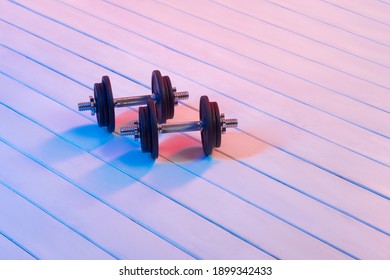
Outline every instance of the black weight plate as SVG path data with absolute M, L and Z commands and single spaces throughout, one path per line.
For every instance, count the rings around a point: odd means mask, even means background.
M 146 136 L 145 134 L 146 142 L 146 152 L 151 152 L 151 131 L 150 124 L 151 126 L 150 117 L 150 111 L 148 107 L 149 106 L 144 106 L 145 110 L 145 126 Z
M 167 95 L 165 91 L 165 84 L 161 74 L 159 70 L 154 70 L 152 73 L 152 92 L 156 97 L 155 101 L 157 112 L 157 119 L 159 123 L 165 123 L 167 119 Z
M 102 118 L 101 114 L 102 110 L 101 101 L 100 87 L 98 83 L 95 83 L 94 86 L 94 99 L 96 111 L 96 116 L 99 127 L 103 126 L 102 125 L 102 121 L 101 118 Z
M 213 149 L 213 138 L 214 140 L 213 133 L 213 123 L 210 105 L 209 100 L 207 96 L 202 96 L 200 100 L 200 119 L 202 123 L 202 129 L 201 134 L 203 150 L 204 150 L 204 154 L 207 156 L 211 154 Z
M 140 107 L 139 108 L 139 128 L 140 132 L 141 148 L 142 152 L 146 153 L 149 149 L 148 144 L 149 133 L 149 129 L 146 123 L 147 121 L 146 111 L 146 107 L 144 106 Z
M 214 102 L 209 102 L 210 109 L 211 115 L 212 132 L 211 133 L 212 137 L 211 138 L 212 148 L 216 147 L 215 146 L 216 140 L 216 135 L 215 131 L 216 125 L 216 120 L 214 110 Z
M 157 118 L 155 102 L 153 100 L 149 99 L 147 102 L 147 106 L 149 110 L 150 117 L 149 119 L 150 129 L 151 135 L 150 133 L 151 147 L 151 157 L 155 160 L 158 156 L 159 152 L 158 137 Z
M 107 101 L 105 90 L 103 83 L 99 83 L 100 92 L 101 106 L 101 116 L 102 126 L 106 127 L 107 125 L 108 120 Z
M 107 76 L 103 76 L 102 79 L 103 87 L 105 88 L 106 100 L 107 123 L 107 128 L 108 132 L 112 133 L 115 129 L 115 117 L 114 102 L 113 98 L 112 89 L 109 77 Z
M 169 117 L 171 114 L 170 101 L 171 103 L 169 92 L 167 80 L 166 77 L 168 76 L 163 76 L 164 90 L 165 90 L 166 102 L 165 101 L 167 113 L 166 114 L 166 119 L 169 119 Z
M 215 142 L 214 147 L 218 147 L 217 148 L 221 146 L 222 131 L 221 124 L 220 113 L 219 108 L 217 102 L 210 102 L 210 103 L 212 106 L 212 113 L 214 114 L 215 124 L 214 130 L 215 138 Z
M 164 76 L 166 92 L 167 98 L 168 96 L 167 109 L 167 119 L 171 119 L 174 117 L 175 97 L 172 86 L 169 76 Z

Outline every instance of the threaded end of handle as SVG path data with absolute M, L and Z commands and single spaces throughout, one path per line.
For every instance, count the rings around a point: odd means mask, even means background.
M 86 111 L 91 110 L 93 109 L 91 105 L 92 105 L 91 102 L 80 102 L 82 103 L 78 103 L 78 107 L 79 111 Z
M 121 127 L 120 130 L 120 135 L 123 136 L 134 136 L 136 132 L 136 128 L 133 126 L 129 126 L 131 127 Z
M 135 139 L 138 140 L 140 135 L 138 122 L 134 120 L 133 125 L 125 127 L 121 127 L 120 130 L 120 135 L 123 136 L 134 136 Z
M 238 127 L 238 119 L 225 119 L 226 128 L 234 128 Z
M 189 92 L 187 91 L 183 91 L 181 92 L 176 92 L 174 93 L 175 97 L 175 100 L 179 101 L 184 100 L 190 99 L 189 98 Z

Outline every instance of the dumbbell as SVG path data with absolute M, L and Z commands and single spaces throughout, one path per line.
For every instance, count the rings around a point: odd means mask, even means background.
M 215 147 L 220 147 L 222 134 L 225 133 L 227 128 L 233 128 L 238 126 L 238 119 L 225 119 L 224 114 L 220 114 L 217 102 L 209 102 L 208 96 L 202 96 L 200 100 L 200 121 L 164 124 L 158 124 L 156 109 L 153 100 L 147 100 L 147 106 L 139 107 L 139 120 L 133 122 L 133 125 L 128 127 L 122 127 L 119 133 L 123 136 L 133 136 L 137 139 L 141 139 L 141 148 L 143 153 L 150 152 L 152 158 L 156 159 L 159 153 L 158 142 L 158 134 L 161 133 L 184 132 L 195 131 L 201 131 L 201 135 L 203 150 L 206 156 L 210 155 Z
M 107 127 L 107 129 L 111 134 L 115 129 L 115 115 L 114 108 L 119 107 L 126 107 L 140 105 L 145 105 L 149 99 L 154 99 L 157 112 L 157 119 L 158 123 L 165 123 L 167 119 L 172 119 L 174 116 L 174 106 L 178 104 L 178 101 L 188 99 L 189 95 L 187 91 L 181 92 L 176 92 L 176 88 L 173 88 L 169 77 L 161 75 L 160 71 L 154 70 L 152 73 L 152 79 L 151 83 L 152 87 L 152 94 L 150 95 L 137 96 L 118 98 L 113 98 L 112 90 L 110 80 L 108 76 L 102 76 L 102 83 L 95 83 L 94 88 L 94 97 L 90 96 L 89 102 L 84 102 L 78 103 L 78 107 L 79 111 L 85 111 L 90 110 L 92 115 L 96 114 L 99 127 Z

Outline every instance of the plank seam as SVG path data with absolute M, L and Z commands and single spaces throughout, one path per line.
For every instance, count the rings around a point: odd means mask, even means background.
M 33 257 L 34 259 L 39 260 L 40 258 L 32 252 L 26 248 L 14 239 L 13 238 L 9 236 L 4 232 L 0 229 L 0 235 L 1 235 L 12 243 L 14 244 L 29 255 Z M 1 181 L 0 184 L 2 184 Z
M 329 44 L 302 34 L 286 28 L 277 25 L 262 19 L 254 16 L 248 13 L 238 10 L 227 5 L 216 2 L 213 0 L 207 0 L 209 1 L 233 11 L 246 16 L 254 19 L 258 21 L 266 23 L 278 28 L 289 32 L 299 36 L 310 40 L 336 50 L 342 52 L 374 64 L 381 66 L 385 68 L 390 68 L 389 66 L 380 63 L 356 54 L 350 52 Z M 389 88 L 385 86 L 371 81 L 353 74 L 344 71 L 328 65 L 320 63 L 322 65 L 330 68 L 336 71 L 343 73 L 372 84 L 382 88 L 389 89 Z M 201 19 L 203 18 L 198 17 Z M 15 1 L 11 0 L 9 1 Z M 152 1 L 158 1 L 154 0 Z M 244 33 L 239 33 L 242 34 Z M 315 62 L 318 63 L 320 62 Z
M 343 7 L 344 6 L 338 5 L 337 4 L 327 1 L 323 0 L 319 0 L 327 4 L 338 8 L 342 10 L 346 11 L 364 18 L 375 22 L 383 25 L 390 26 L 390 25 L 386 23 L 376 19 L 370 17 L 359 13 L 351 9 Z
M 386 47 L 390 47 L 390 45 L 384 43 L 354 32 L 343 28 L 333 24 L 317 18 L 312 16 L 310 16 L 304 13 L 282 5 L 278 3 L 276 3 L 270 0 L 264 0 L 267 2 L 271 4 L 279 7 L 289 11 L 311 19 L 322 23 L 351 34 L 367 40 L 378 44 Z
M 108 250 L 86 235 L 81 232 L 74 227 L 68 224 L 62 220 L 34 201 L 24 195 L 7 183 L 0 179 L 0 184 L 5 185 L 3 186 L 7 188 L 11 191 L 38 209 L 42 212 L 58 222 L 75 233 L 80 236 L 88 242 L 92 244 L 106 253 L 116 259 L 119 260 L 120 258 L 113 253 Z M 22 153 L 18 150 L 12 145 L 11 145 L 6 141 L 0 137 L 0 141 L 1 141 L 8 146 L 18 152 L 26 156 L 26 155 Z M 45 166 L 44 166 L 40 163 L 36 161 L 35 162 L 46 168 Z M 28 158 L 32 159 L 31 157 Z

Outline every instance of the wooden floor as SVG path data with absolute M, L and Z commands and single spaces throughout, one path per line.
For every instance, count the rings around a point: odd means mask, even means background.
M 181 1 L 177 0 L 131 1 L 118 0 L 58 1 L 0 0 L 0 259 L 390 259 L 390 2 L 379 0 L 309 0 Z M 190 99 L 179 104 L 172 122 L 199 120 L 199 96 L 208 95 L 228 118 L 237 118 L 240 126 L 223 135 L 222 144 L 210 157 L 204 157 L 199 132 L 164 135 L 160 136 L 160 157 L 155 161 L 141 151 L 139 142 L 99 129 L 94 116 L 77 110 L 77 102 L 86 101 L 102 75 L 110 75 L 114 97 L 150 94 L 150 75 L 156 68 L 170 77 L 176 89 L 190 91 Z M 116 109 L 116 130 L 138 118 L 137 109 Z

